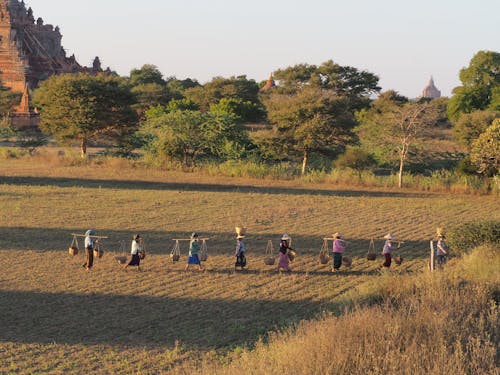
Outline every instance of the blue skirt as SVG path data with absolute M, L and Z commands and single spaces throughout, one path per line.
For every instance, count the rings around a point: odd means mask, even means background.
M 190 255 L 188 259 L 188 264 L 201 264 L 199 259 L 198 254 L 192 254 L 194 255 Z

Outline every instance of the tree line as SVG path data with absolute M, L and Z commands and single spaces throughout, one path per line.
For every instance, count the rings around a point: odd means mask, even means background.
M 342 66 L 330 60 L 319 65 L 299 64 L 272 72 L 277 86 L 263 90 L 264 82 L 259 83 L 243 75 L 229 78 L 217 77 L 204 84 L 190 78 L 182 80 L 164 76 L 155 65 L 147 64 L 131 71 L 129 77 L 121 77 L 116 74 L 70 74 L 53 76 L 42 82 L 33 94 L 34 103 L 39 109 L 41 117 L 40 130 L 62 143 L 78 143 L 84 156 L 89 142 L 112 145 L 121 155 L 130 155 L 137 149 L 159 161 L 175 160 L 185 166 L 193 166 L 204 160 L 222 161 L 247 159 L 263 162 L 290 161 L 298 164 L 303 175 L 311 165 L 329 165 L 334 159 L 338 167 L 349 167 L 359 171 L 379 165 L 397 166 L 399 185 L 403 185 L 403 173 L 409 160 L 426 154 L 425 141 L 437 126 L 451 126 L 455 139 L 467 148 L 468 156 L 464 162 L 474 171 L 490 176 L 498 173 L 500 112 L 500 53 L 480 50 L 460 72 L 461 86 L 454 88 L 452 98 L 411 100 L 392 90 L 381 92 L 378 75 L 349 66 Z M 17 97 L 3 88 L 0 92 L 0 111 L 5 114 Z M 249 124 L 263 124 L 263 130 L 251 132 Z

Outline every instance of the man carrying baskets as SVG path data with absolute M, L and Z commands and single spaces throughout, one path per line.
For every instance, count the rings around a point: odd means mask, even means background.
M 242 271 L 245 267 L 246 265 L 246 259 L 245 255 L 246 249 L 245 244 L 243 240 L 245 236 L 241 234 L 237 234 L 237 241 L 235 254 L 236 258 L 235 268 L 236 270 L 239 266 L 240 267 Z
M 137 270 L 140 271 L 140 253 L 142 250 L 142 237 L 138 234 L 137 234 L 133 236 L 133 239 L 131 247 L 131 259 L 127 265 L 123 268 L 127 268 L 129 266 L 137 266 Z

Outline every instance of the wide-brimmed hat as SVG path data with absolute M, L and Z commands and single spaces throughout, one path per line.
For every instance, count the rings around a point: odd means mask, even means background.
M 287 234 L 285 232 L 281 238 L 281 240 L 287 240 L 287 241 L 291 239 L 291 237 Z
M 383 238 L 387 240 L 391 240 L 395 237 L 390 233 L 389 233 L 383 237 Z
M 95 231 L 92 229 L 90 229 L 86 231 L 85 236 L 91 236 L 95 235 Z
M 200 236 L 195 232 L 194 231 L 191 235 L 192 240 L 194 238 L 196 238 Z
M 343 236 L 343 234 L 339 232 L 337 232 L 333 234 L 333 238 L 342 238 Z
M 239 239 L 243 239 L 246 237 L 243 235 L 239 235 L 235 238 Z

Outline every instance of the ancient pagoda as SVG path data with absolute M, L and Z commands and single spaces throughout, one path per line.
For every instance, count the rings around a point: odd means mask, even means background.
M 431 76 L 429 81 L 426 87 L 423 89 L 422 96 L 424 98 L 436 99 L 441 97 L 441 93 L 434 84 L 433 77 Z

